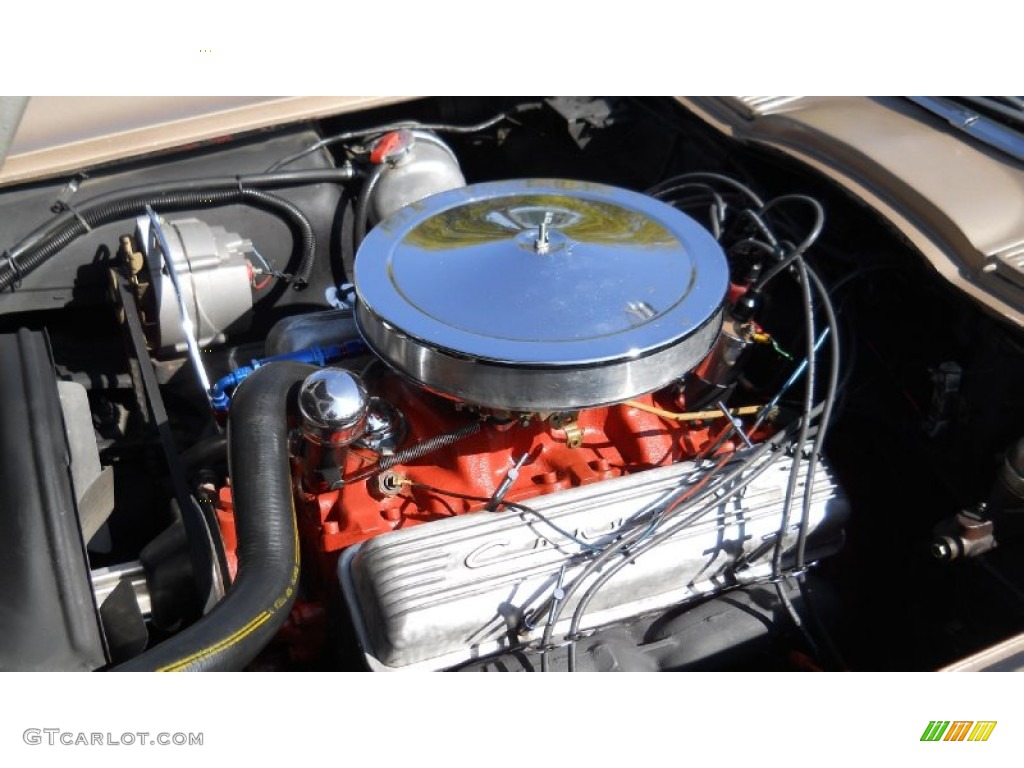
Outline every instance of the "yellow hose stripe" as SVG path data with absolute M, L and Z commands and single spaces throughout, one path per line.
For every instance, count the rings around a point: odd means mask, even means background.
M 274 615 L 275 610 L 264 610 L 245 626 L 213 645 L 203 649 L 183 659 L 174 662 L 158 669 L 159 672 L 175 672 L 180 671 L 195 662 L 209 657 L 237 644 L 254 632 Z M 297 526 L 295 522 L 294 499 L 292 505 L 292 515 L 295 564 L 292 571 L 290 582 L 281 597 L 274 601 L 274 605 L 283 604 L 290 598 L 298 581 L 300 571 L 299 564 L 300 551 Z
M 272 614 L 268 611 L 264 611 L 246 625 L 220 641 L 189 656 L 159 669 L 158 671 L 178 671 L 185 666 L 216 653 L 235 644 L 249 635 L 270 618 Z

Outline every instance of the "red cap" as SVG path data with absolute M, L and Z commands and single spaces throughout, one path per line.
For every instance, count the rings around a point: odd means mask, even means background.
M 413 135 L 409 130 L 401 129 L 386 134 L 376 141 L 371 149 L 370 160 L 372 164 L 380 164 L 405 151 L 410 147 L 414 139 Z

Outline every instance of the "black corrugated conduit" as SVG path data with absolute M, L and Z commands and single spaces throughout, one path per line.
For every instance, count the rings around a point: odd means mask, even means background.
M 0 291 L 13 286 L 90 229 L 122 219 L 142 214 L 148 204 L 159 212 L 217 207 L 232 204 L 247 204 L 262 208 L 283 218 L 291 225 L 300 242 L 302 255 L 292 278 L 293 287 L 302 287 L 308 283 L 316 253 L 316 241 L 312 226 L 303 212 L 288 200 L 264 191 L 262 187 L 297 186 L 320 183 L 339 183 L 354 177 L 351 167 L 327 170 L 284 172 L 257 175 L 185 180 L 135 187 L 102 195 L 86 200 L 30 233 L 0 258 Z

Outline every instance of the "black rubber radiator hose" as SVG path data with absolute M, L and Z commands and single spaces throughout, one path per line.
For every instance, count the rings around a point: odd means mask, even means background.
M 206 615 L 181 632 L 115 669 L 119 671 L 231 671 L 243 669 L 271 640 L 287 618 L 297 595 L 299 572 L 299 545 L 293 500 L 288 449 L 287 406 L 292 389 L 318 367 L 289 362 L 275 362 L 259 368 L 244 381 L 233 398 L 228 425 L 228 454 L 236 522 L 238 567 L 237 576 L 224 598 Z

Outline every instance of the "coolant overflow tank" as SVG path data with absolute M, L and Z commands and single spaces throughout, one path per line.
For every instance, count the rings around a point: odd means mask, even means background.
M 573 181 L 528 179 L 473 185 L 437 194 L 400 210 L 372 229 L 359 250 L 355 268 L 357 326 L 368 345 L 391 366 L 423 387 L 454 399 L 489 408 L 519 412 L 567 411 L 619 402 L 660 388 L 683 375 L 707 354 L 720 330 L 729 271 L 722 248 L 700 224 L 675 208 L 642 194 L 608 186 Z
M 376 223 L 404 207 L 436 193 L 465 185 L 465 180 L 453 151 L 432 132 L 404 129 L 386 134 L 374 144 L 371 154 L 371 162 L 380 167 L 380 172 L 374 175 L 369 194 L 369 220 Z

